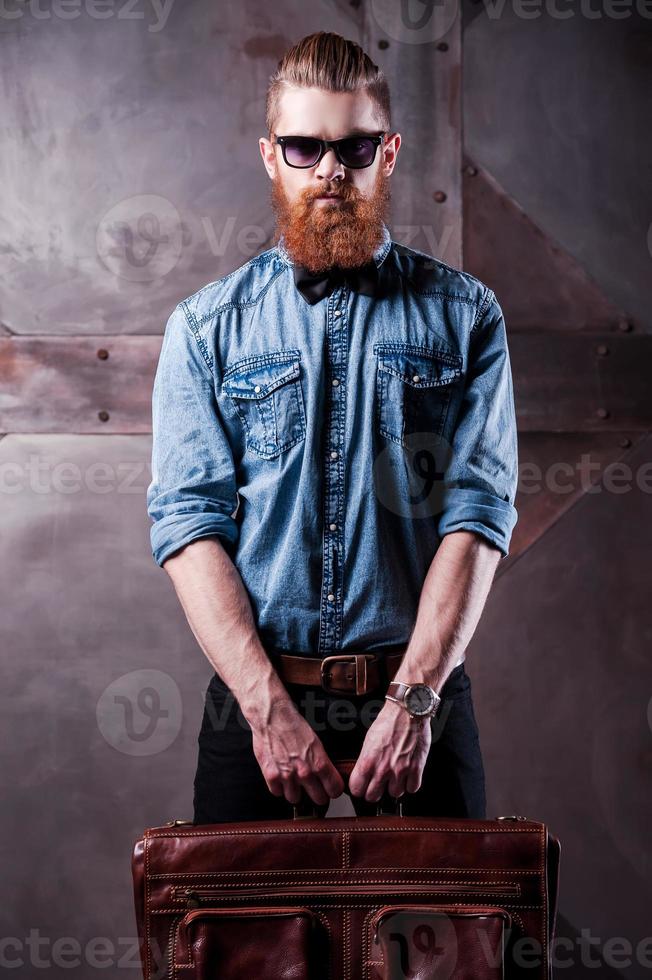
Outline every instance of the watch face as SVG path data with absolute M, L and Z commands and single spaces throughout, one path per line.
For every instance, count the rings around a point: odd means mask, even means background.
M 404 701 L 407 708 L 411 714 L 418 715 L 425 715 L 430 713 L 435 706 L 436 700 L 434 691 L 427 684 L 413 684 L 406 693 Z

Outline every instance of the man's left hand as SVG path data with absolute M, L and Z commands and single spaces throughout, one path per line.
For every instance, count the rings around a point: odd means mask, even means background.
M 414 793 L 419 789 L 432 738 L 430 717 L 414 718 L 400 705 L 388 700 L 369 727 L 359 756 L 348 780 L 348 788 L 352 796 L 362 797 L 369 802 L 378 802 L 386 788 L 391 796 L 398 798 L 406 792 Z

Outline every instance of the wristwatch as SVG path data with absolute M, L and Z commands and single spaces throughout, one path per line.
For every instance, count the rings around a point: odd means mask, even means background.
M 428 685 L 424 683 L 407 684 L 393 681 L 388 686 L 385 698 L 397 702 L 413 717 L 429 717 L 435 714 L 441 702 L 440 696 Z

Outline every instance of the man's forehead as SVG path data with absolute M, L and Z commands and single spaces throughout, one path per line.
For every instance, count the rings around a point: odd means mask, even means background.
M 377 134 L 381 129 L 375 116 L 373 102 L 366 92 L 344 93 L 333 93 L 317 88 L 295 88 L 283 92 L 279 102 L 279 115 L 275 129 L 277 133 L 309 136 L 325 139 L 337 139 L 352 134 Z

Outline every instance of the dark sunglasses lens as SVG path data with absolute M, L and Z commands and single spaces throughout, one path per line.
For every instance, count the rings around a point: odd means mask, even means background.
M 320 150 L 320 145 L 318 141 L 310 138 L 294 138 L 285 142 L 285 155 L 287 163 L 291 166 L 300 167 L 308 167 L 314 165 L 319 156 Z
M 340 156 L 344 166 L 355 168 L 365 167 L 370 165 L 373 161 L 376 149 L 376 144 L 372 140 L 362 137 L 354 137 L 352 138 L 343 140 L 339 145 Z

